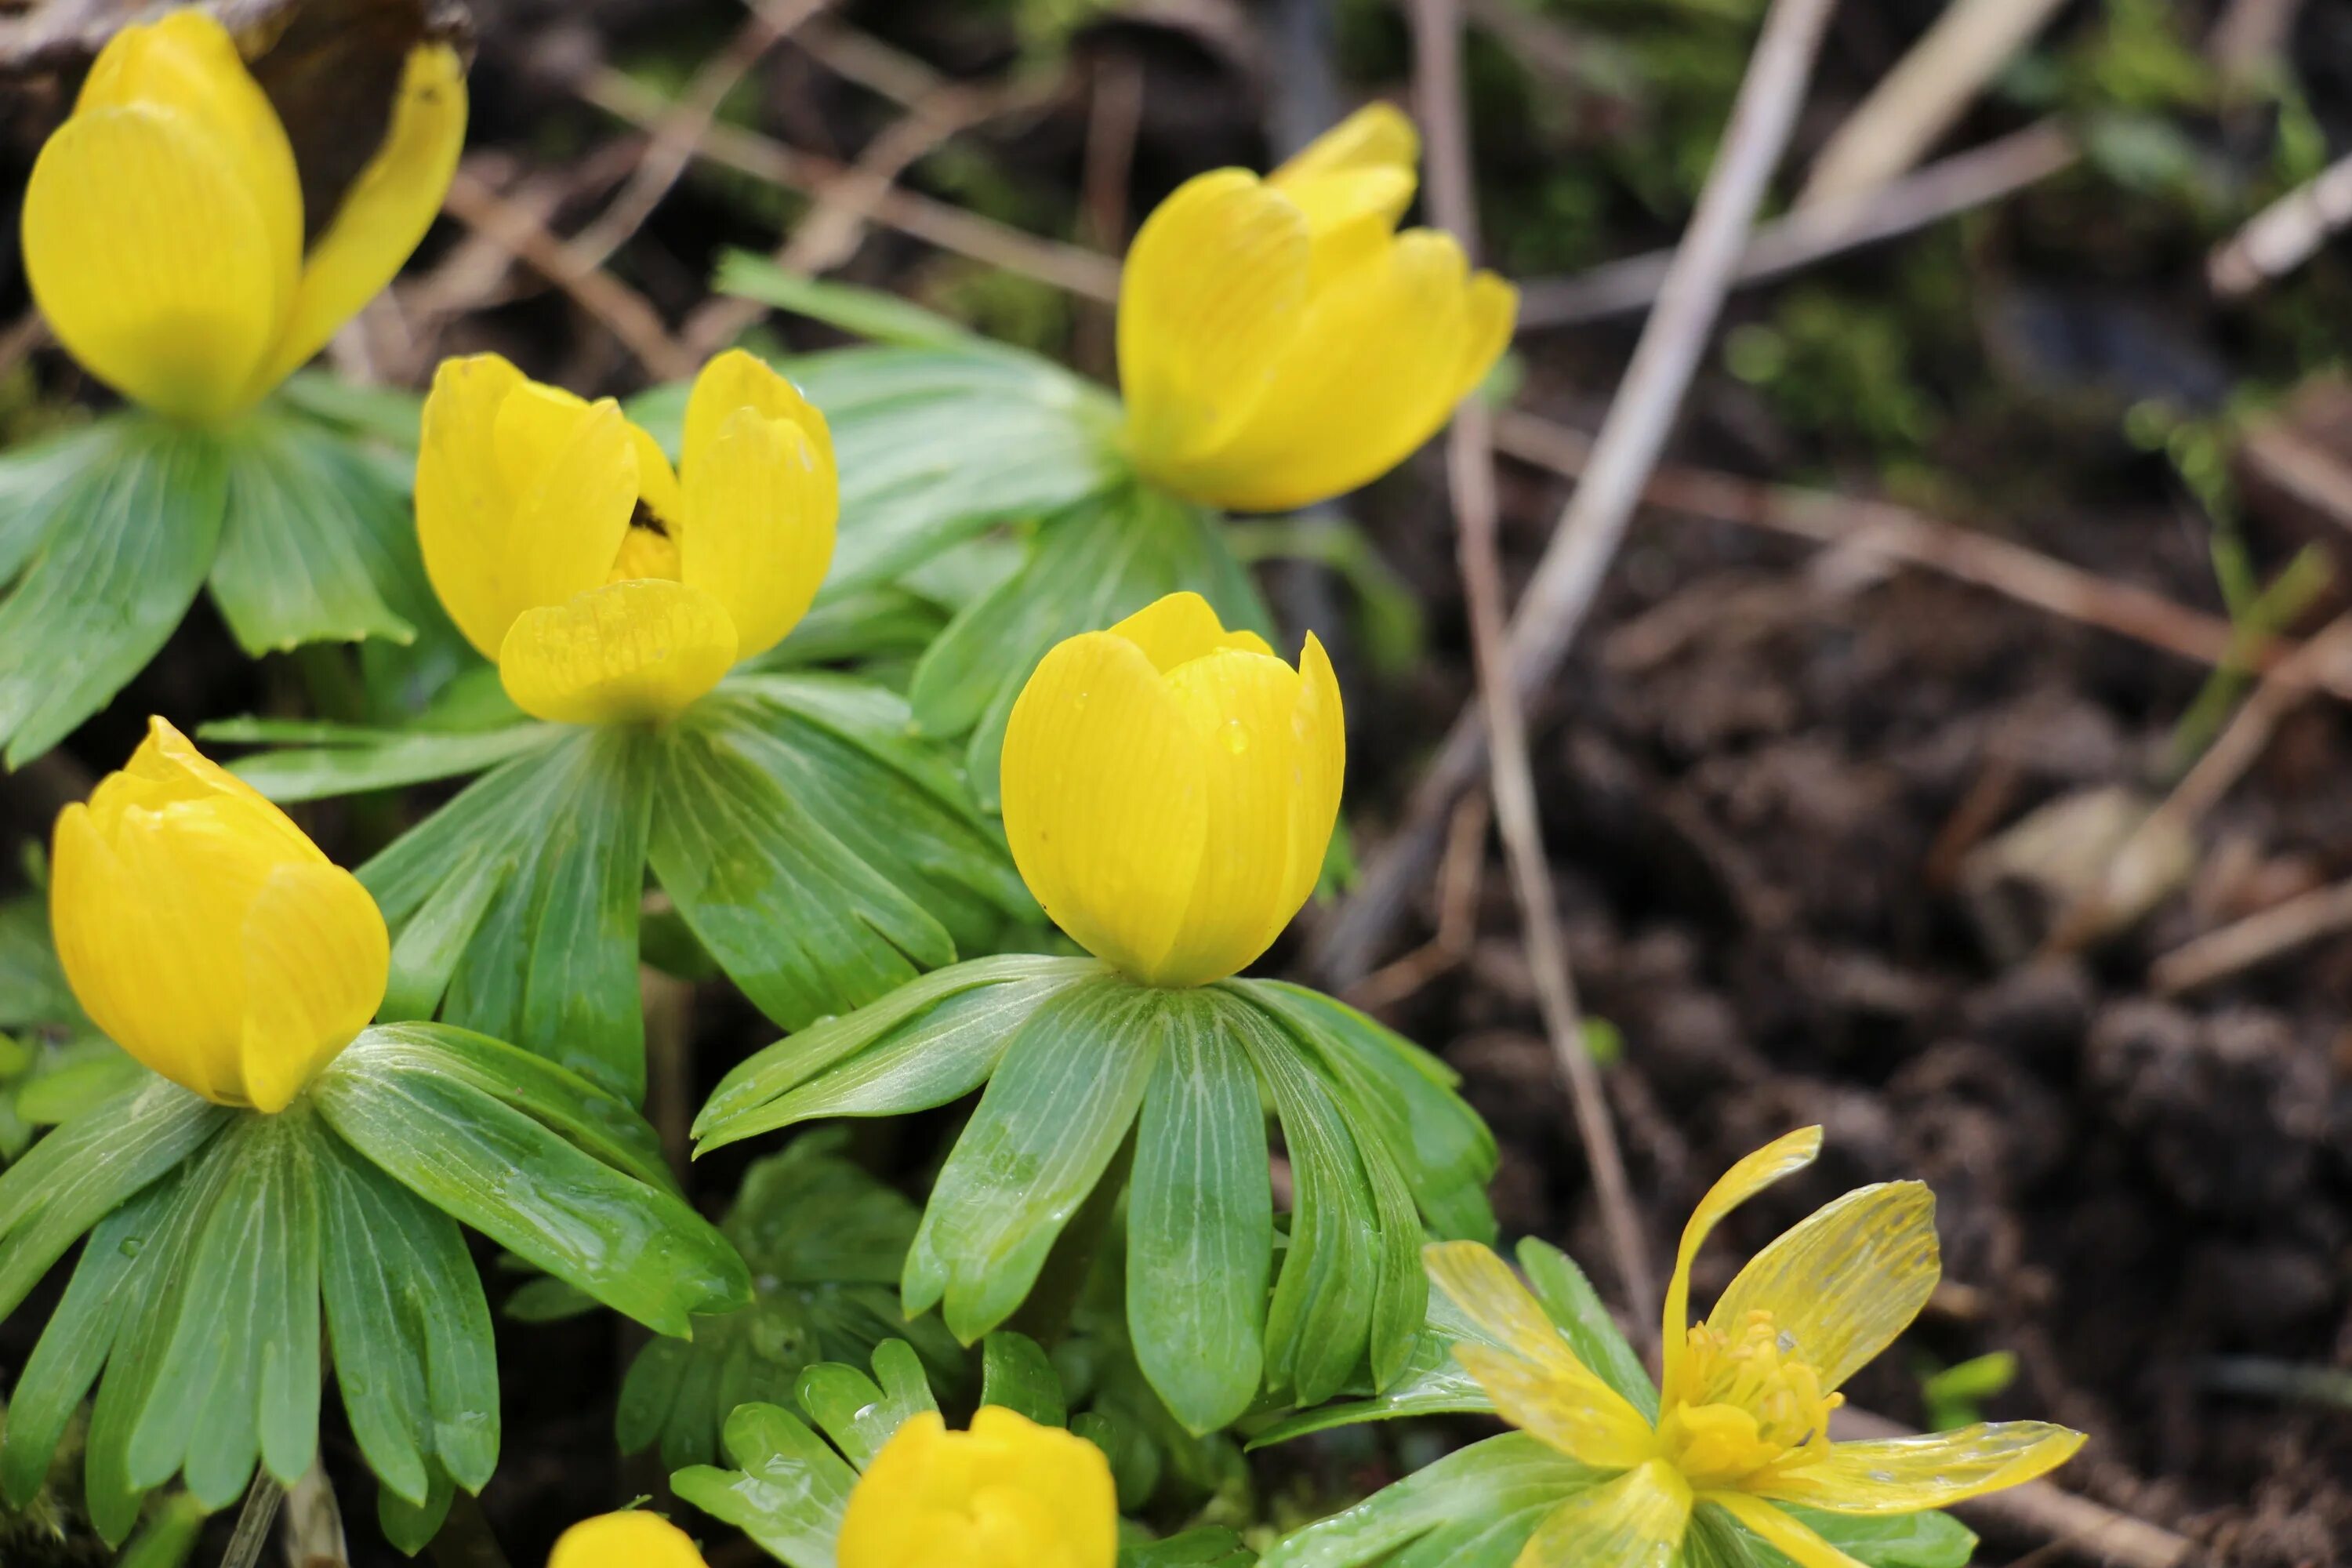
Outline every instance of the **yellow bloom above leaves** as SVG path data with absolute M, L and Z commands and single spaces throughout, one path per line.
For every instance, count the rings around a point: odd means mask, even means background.
M 58 339 L 99 379 L 164 416 L 204 425 L 226 420 L 251 406 L 310 356 L 398 271 L 439 210 L 462 146 L 467 107 L 461 59 L 446 43 L 422 43 L 407 56 L 383 142 L 305 254 L 305 213 L 295 158 L 281 121 L 219 22 L 190 8 L 118 33 L 97 56 L 70 117 L 45 144 L 26 187 L 21 237 L 31 292 Z
M 546 1568 L 707 1568 L 706 1561 L 687 1533 L 656 1514 L 633 1510 L 594 1517 L 572 1526 L 558 1539 Z
M 1345 764 L 1344 713 L 1336 678 L 1323 647 L 1310 634 L 1295 669 L 1251 632 L 1227 632 L 1203 598 L 1188 593 L 1167 596 L 1109 628 L 1064 640 L 1038 664 L 1010 714 L 1002 763 L 1003 822 L 1018 869 L 1049 916 L 1087 951 L 1143 983 L 1178 988 L 1236 973 L 1268 947 L 1315 888 L 1337 816 Z
M 1146 220 L 1124 265 L 1117 345 L 1130 455 L 1143 474 L 1183 497 L 1245 511 L 1299 508 L 1369 483 L 1423 444 L 1486 374 L 1509 341 L 1517 310 L 1517 291 L 1489 272 L 1471 273 L 1457 242 L 1433 229 L 1395 230 L 1415 191 L 1418 137 L 1410 121 L 1390 105 L 1364 108 L 1266 178 L 1230 168 L 1189 180 Z
M 983 1405 L 968 1433 L 949 1432 L 936 1411 L 913 1415 L 885 1445 L 850 1494 L 835 1554 L 839 1568 L 1115 1568 L 1118 1551 L 1116 1490 L 1108 1460 L 1096 1446 L 1063 1429 L 1043 1426 L 1010 1409 Z
M 1679 1547 L 1695 1507 L 1715 1504 L 1803 1568 L 1860 1568 L 1854 1560 L 1779 1505 L 1795 1504 L 1836 1513 L 1886 1516 L 1936 1509 L 2035 1479 L 2067 1460 L 2084 1441 L 2081 1433 L 2042 1422 L 1996 1423 L 1891 1441 L 1831 1442 L 1827 1426 L 1840 1384 L 1892 1342 L 1924 1306 L 1940 1275 L 1932 1194 L 1916 1181 L 1854 1190 L 1816 1212 L 1748 1261 L 1702 1323 L 1688 1320 L 1691 1265 L 1706 1236 L 1731 1209 L 1818 1156 L 1820 1128 L 1790 1133 L 1740 1161 L 1708 1192 L 1685 1230 L 1664 1306 L 1661 1414 L 1654 1425 L 1579 1359 L 1528 1290 L 1491 1250 L 1469 1242 L 1439 1243 L 1425 1250 L 1432 1279 L 1501 1347 L 1465 1342 L 1454 1352 L 1508 1422 L 1610 1478 L 1571 1498 L 1548 1516 L 1517 1559 L 1518 1568 L 1610 1568 L 1665 1563 Z
M 751 355 L 734 350 L 710 362 L 697 379 L 687 405 L 681 469 L 675 474 L 657 443 L 607 399 L 593 403 L 530 380 L 496 354 L 448 361 L 440 367 L 425 406 L 416 485 L 417 524 L 426 570 L 444 605 L 469 640 L 499 666 L 506 690 L 525 711 L 550 721 L 583 723 L 667 720 L 710 689 L 731 666 L 778 643 L 806 613 L 831 561 L 839 507 L 835 465 L 825 420 L 787 381 Z
M 150 1069 L 221 1104 L 278 1111 L 367 1025 L 383 996 L 390 964 L 387 929 L 373 899 L 350 873 L 333 865 L 283 812 L 208 759 L 159 717 L 126 767 L 102 780 L 88 803 L 68 805 L 56 826 L 51 889 L 52 921 L 59 960 L 78 1000 L 104 1032 Z

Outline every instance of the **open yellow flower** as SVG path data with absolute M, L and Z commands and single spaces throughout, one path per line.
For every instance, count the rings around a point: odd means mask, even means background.
M 1517 1560 L 1518 1568 L 1604 1568 L 1664 1563 L 1679 1546 L 1695 1507 L 1715 1505 L 1804 1568 L 1861 1568 L 1857 1562 L 1778 1505 L 1795 1504 L 1836 1513 L 1885 1516 L 1936 1509 L 2033 1479 L 2067 1460 L 2084 1442 L 2083 1435 L 2045 1422 L 2006 1422 L 1894 1440 L 1831 1442 L 1827 1424 L 1841 1384 L 1893 1342 L 1926 1302 L 1940 1275 L 1932 1193 L 1915 1181 L 1858 1188 L 1817 1211 L 1747 1263 L 1703 1323 L 1688 1321 L 1689 1273 L 1701 1243 L 1725 1215 L 1761 1189 L 1813 1162 L 1822 1140 L 1818 1126 L 1790 1133 L 1740 1161 L 1707 1193 L 1685 1227 L 1666 1297 L 1660 1417 L 1654 1425 L 1578 1359 L 1526 1287 L 1491 1250 L 1473 1243 L 1440 1243 L 1424 1250 L 1433 1280 L 1501 1347 L 1465 1342 L 1454 1352 L 1509 1423 L 1612 1479 L 1574 1495 L 1544 1521 Z
M 1264 180 L 1244 169 L 1217 170 L 1187 181 L 1153 213 L 1138 234 L 1122 272 L 1117 345 L 1130 454 L 1141 472 L 1179 495 L 1238 510 L 1276 510 L 1304 506 L 1370 482 L 1428 439 L 1489 371 L 1512 335 L 1517 291 L 1489 272 L 1470 273 L 1459 245 L 1444 232 L 1394 228 L 1414 195 L 1418 137 L 1410 121 L 1388 104 L 1362 109 Z
M 1109 628 L 1064 640 L 1037 665 L 1010 714 L 1002 763 L 1003 818 L 1017 868 L 1049 917 L 1087 951 L 1148 984 L 1196 985 L 1234 973 L 1265 952 L 1315 888 L 1336 819 L 1345 763 L 1344 717 L 1335 674 L 1319 642 L 1309 634 L 1295 670 L 1252 632 L 1227 632 L 1201 595 L 1185 592 L 1167 596 Z
M 419 44 L 407 57 L 383 142 L 305 254 L 305 213 L 294 155 L 279 119 L 221 24 L 201 10 L 184 9 L 118 33 L 97 56 L 70 116 L 41 150 L 26 190 L 22 220 L 23 252 L 32 293 L 58 340 L 97 377 L 160 415 L 197 424 L 218 423 L 248 408 L 311 355 L 397 272 L 440 209 L 463 142 L 467 103 L 460 58 L 446 43 Z
M 840 1568 L 1113 1568 L 1118 1550 L 1116 1492 L 1108 1460 L 1094 1445 L 1062 1429 L 1043 1426 L 1005 1407 L 982 1406 L 968 1433 L 950 1433 L 937 1412 L 923 1412 L 906 1422 L 881 1449 L 851 1493 L 835 1553 Z
M 546 1568 L 708 1568 L 690 1536 L 658 1515 L 633 1510 L 594 1517 L 572 1526 L 556 1541 Z
M 585 723 L 668 719 L 701 697 L 736 663 L 778 643 L 805 614 L 831 562 L 838 508 L 836 471 L 827 424 L 787 380 L 750 354 L 733 350 L 711 361 L 697 378 L 686 410 L 681 471 L 675 474 L 658 445 L 607 399 L 593 403 L 532 381 L 496 354 L 452 360 L 440 366 L 425 406 L 416 482 L 416 520 L 425 567 L 443 605 L 469 640 L 498 665 L 507 691 L 524 710 L 549 721 Z
M 125 768 L 102 780 L 88 803 L 68 805 L 56 824 L 51 892 L 52 921 L 59 960 L 78 1000 L 103 1031 L 150 1069 L 221 1104 L 278 1111 L 367 1025 L 385 993 L 390 954 L 386 926 L 373 898 L 350 873 L 333 865 L 278 806 L 199 753 L 186 738 L 159 716 Z

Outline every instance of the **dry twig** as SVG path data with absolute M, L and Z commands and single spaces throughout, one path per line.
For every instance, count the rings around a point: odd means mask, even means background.
M 2225 298 L 2242 297 L 2304 265 L 2335 232 L 2352 223 L 2352 155 L 2333 163 L 2314 179 L 2265 207 L 2213 252 L 2208 265 L 2209 282 L 2216 293 Z
M 2314 889 L 2196 938 L 2160 956 L 2150 968 L 2150 984 L 2161 994 L 2177 995 L 2224 980 L 2317 940 L 2352 928 L 2352 880 Z
M 1461 963 L 1470 954 L 1476 934 L 1478 902 L 1484 879 L 1486 837 L 1492 820 L 1487 795 L 1475 792 L 1464 795 L 1454 808 L 1438 875 L 1435 929 L 1430 941 L 1370 974 L 1345 994 L 1348 1002 L 1368 1012 L 1395 1005 Z
M 1491 789 L 1522 920 L 1522 937 L 1549 1045 L 1569 1086 L 1573 1113 L 1610 1243 L 1622 1299 L 1637 1303 L 1651 1300 L 1651 1272 L 1640 1217 L 1635 1208 L 1598 1065 L 1587 1048 L 1540 822 L 1523 716 L 1507 651 L 1506 604 L 1496 539 L 1497 516 L 1491 415 L 1475 399 L 1458 413 L 1449 434 L 1449 474 L 1481 705 L 1494 760 Z M 1460 17 L 1453 0 L 1412 0 L 1417 90 L 1428 137 L 1431 196 L 1434 216 L 1475 252 L 1476 238 L 1470 147 L 1461 82 Z
M 1832 257 L 1920 230 L 1944 219 L 2000 201 L 2071 167 L 2079 161 L 2080 150 L 2073 137 L 2056 121 L 2044 121 L 1933 163 L 1876 191 L 1806 205 L 1755 230 L 1731 279 L 1741 288 L 1787 276 Z M 1643 311 L 1658 297 L 1675 254 L 1669 249 L 1608 263 L 1579 276 L 1522 285 L 1520 328 L 1576 325 Z
M 1773 0 L 1694 218 L 1598 438 L 1584 477 L 1545 552 L 1510 626 L 1511 685 L 1522 702 L 1549 680 L 1576 634 L 1654 465 L 1711 332 L 1768 183 L 1784 153 L 1833 0 Z M 1433 829 L 1486 763 L 1485 731 L 1472 714 L 1460 718 L 1412 796 L 1411 824 L 1368 865 L 1360 888 L 1317 942 L 1315 963 L 1343 984 L 1362 975 L 1410 886 L 1420 879 L 1433 850 Z

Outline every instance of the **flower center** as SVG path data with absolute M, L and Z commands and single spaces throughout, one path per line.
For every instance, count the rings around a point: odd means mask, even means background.
M 606 582 L 650 579 L 681 580 L 680 554 L 673 526 L 640 500 Z
M 1795 1341 L 1781 1331 L 1768 1311 L 1753 1311 L 1735 1335 L 1726 1335 L 1699 1323 L 1688 1331 L 1685 1356 L 1658 1432 L 1663 1455 L 1697 1489 L 1735 1488 L 1811 1463 L 1829 1450 L 1828 1415 L 1844 1402 L 1843 1394 L 1822 1393 L 1814 1367 L 1793 1354 Z

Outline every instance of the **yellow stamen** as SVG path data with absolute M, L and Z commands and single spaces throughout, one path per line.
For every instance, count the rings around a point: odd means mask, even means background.
M 1751 1311 L 1735 1338 L 1697 1323 L 1689 1329 L 1675 1386 L 1667 1390 L 1666 1410 L 1657 1430 L 1661 1453 L 1698 1489 L 1750 1488 L 1824 1457 L 1829 1450 L 1828 1417 L 1843 1401 L 1843 1394 L 1823 1394 L 1815 1368 L 1794 1354 L 1795 1345 L 1766 1310 Z

